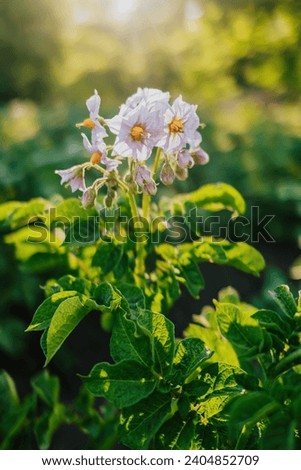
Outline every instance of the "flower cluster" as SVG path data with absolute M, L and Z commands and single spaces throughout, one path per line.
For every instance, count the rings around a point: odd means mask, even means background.
M 156 178 L 158 173 L 161 182 L 166 185 L 172 184 L 175 179 L 185 180 L 188 175 L 188 170 L 196 164 L 203 165 L 209 161 L 208 155 L 200 146 L 202 138 L 199 132 L 200 122 L 196 112 L 197 106 L 185 102 L 180 96 L 170 105 L 170 94 L 157 89 L 145 88 L 138 88 L 137 92 L 128 98 L 125 103 L 121 105 L 118 115 L 110 119 L 105 119 L 99 115 L 101 99 L 96 90 L 92 96 L 85 102 L 90 116 L 76 126 L 92 130 L 90 139 L 86 134 L 82 133 L 84 147 L 90 155 L 90 161 L 66 170 L 55 171 L 61 178 L 61 183 L 70 185 L 72 192 L 79 190 L 83 192 L 82 203 L 84 207 L 89 207 L 95 204 L 98 191 L 105 184 L 109 190 L 106 199 L 106 206 L 112 205 L 115 199 L 116 187 L 121 186 L 129 191 L 142 192 L 148 195 L 154 195 L 157 190 Z M 101 173 L 101 177 L 96 179 L 92 185 L 87 187 L 85 181 L 85 171 L 94 167 Z M 129 171 L 122 180 L 119 174 L 119 166 L 124 160 L 128 161 Z M 104 139 L 109 136 L 107 131 L 116 136 L 113 145 L 108 145 Z M 153 165 L 149 167 L 148 163 L 153 155 L 155 160 Z

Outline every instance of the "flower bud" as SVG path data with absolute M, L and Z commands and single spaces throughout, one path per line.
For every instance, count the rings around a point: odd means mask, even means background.
M 104 199 L 104 204 L 105 208 L 109 209 L 113 207 L 115 204 L 117 198 L 117 194 L 116 190 L 112 189 L 113 188 L 108 188 L 108 190 L 107 194 Z
M 92 186 L 90 186 L 84 191 L 81 200 L 82 206 L 87 209 L 92 207 L 94 206 L 97 195 L 97 193 L 94 187 Z
M 142 189 L 144 193 L 150 196 L 151 196 L 155 195 L 157 191 L 157 187 L 155 182 L 152 178 L 149 182 L 144 185 Z
M 161 182 L 165 185 L 171 185 L 173 182 L 175 178 L 175 173 L 172 167 L 168 161 L 166 161 L 163 165 L 160 174 L 160 178 Z
M 186 168 L 190 168 L 189 169 L 193 167 L 195 162 L 193 158 L 188 150 L 184 149 L 184 150 L 179 151 L 177 157 L 177 161 L 179 166 L 184 169 Z
M 208 163 L 209 161 L 209 155 L 200 147 L 197 148 L 197 149 L 192 152 L 192 157 L 196 165 L 204 165 Z
M 183 168 L 178 165 L 176 167 L 175 175 L 176 173 L 176 178 L 179 180 L 184 181 L 186 180 L 188 176 L 188 172 L 187 168 Z

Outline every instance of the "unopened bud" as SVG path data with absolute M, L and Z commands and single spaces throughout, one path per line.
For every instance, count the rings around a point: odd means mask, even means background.
M 110 188 L 108 188 L 108 190 L 107 194 L 104 199 L 104 206 L 108 209 L 112 208 L 115 204 L 117 197 L 117 193 L 114 189 Z
M 144 185 L 142 189 L 144 193 L 150 196 L 151 196 L 155 195 L 157 191 L 157 187 L 155 182 L 152 178 L 149 182 Z
M 208 163 L 209 161 L 209 155 L 200 147 L 198 148 L 192 152 L 192 156 L 194 160 L 195 164 L 200 165 L 204 165 Z
M 90 187 L 88 187 L 83 193 L 81 200 L 82 206 L 87 209 L 92 207 L 94 206 L 97 195 L 97 193 L 94 187 L 92 186 Z
M 193 157 L 191 155 L 188 150 L 185 149 L 178 152 L 177 160 L 180 167 L 184 169 L 193 167 L 195 162 L 194 161 Z
M 161 182 L 165 185 L 171 185 L 173 182 L 175 178 L 175 173 L 173 169 L 168 161 L 166 161 L 163 165 L 160 174 L 160 178 Z
M 185 181 L 186 180 L 188 176 L 188 172 L 187 168 L 181 168 L 178 164 L 176 167 L 176 171 L 175 171 L 177 179 L 183 181 Z

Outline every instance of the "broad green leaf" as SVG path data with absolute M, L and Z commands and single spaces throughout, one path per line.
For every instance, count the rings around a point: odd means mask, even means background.
M 201 379 L 206 383 L 210 385 L 209 393 L 210 394 L 226 390 L 233 388 L 237 391 L 237 382 L 235 376 L 243 371 L 239 368 L 225 363 L 220 362 L 207 365 L 202 369 L 201 374 Z
M 262 391 L 254 391 L 234 398 L 229 407 L 229 412 L 230 414 L 228 423 L 230 432 L 236 439 L 240 438 L 237 444 L 239 449 L 244 449 L 248 436 L 256 424 L 261 421 L 264 420 L 276 411 L 281 406 L 276 402 L 269 396 L 269 395 Z
M 175 268 L 172 264 L 165 261 L 157 260 L 156 265 L 156 272 L 158 279 L 157 283 L 158 287 L 158 291 L 155 293 L 159 296 L 154 300 L 154 305 L 158 304 L 158 300 L 160 303 L 160 313 L 165 313 L 167 314 L 174 303 L 180 296 L 181 294 L 179 283 L 176 277 Z M 152 311 L 158 311 L 156 308 L 152 306 Z
M 274 311 L 262 309 L 253 314 L 252 317 L 256 319 L 263 328 L 270 332 L 276 333 L 282 337 L 284 337 L 290 333 L 290 328 L 287 322 L 283 321 L 280 315 Z
M 0 450 L 8 450 L 13 448 L 13 443 L 18 434 L 26 423 L 28 419 L 29 414 L 32 413 L 33 409 L 35 405 L 35 401 L 33 396 L 28 396 L 22 404 L 15 409 L 8 413 L 1 414 L 0 427 Z
M 43 215 L 50 205 L 49 201 L 42 198 L 35 198 L 25 202 L 11 201 L 0 206 L 0 220 L 2 226 L 7 227 L 11 229 L 15 229 L 22 226 L 34 221 L 41 216 L 46 220 L 46 217 Z
M 189 206 L 193 205 L 213 212 L 225 209 L 229 210 L 237 214 L 243 214 L 246 208 L 244 200 L 239 192 L 229 184 L 223 183 L 216 183 L 214 184 L 209 184 L 205 185 L 193 192 L 179 195 L 171 200 L 163 199 L 161 203 L 161 207 L 164 212 L 170 210 L 175 213 L 181 212 L 181 206 L 188 204 Z
M 95 307 L 94 302 L 87 299 L 87 297 L 81 295 L 68 298 L 61 303 L 56 310 L 52 318 L 49 328 L 46 341 L 47 353 L 45 365 L 47 365 L 69 335 L 85 316 Z
M 224 183 L 217 183 L 213 184 L 206 184 L 199 189 L 193 192 L 179 196 L 178 199 L 182 202 L 188 202 L 194 204 L 199 207 L 212 211 L 218 211 L 223 209 L 227 209 L 239 214 L 243 214 L 246 209 L 245 201 L 241 195 L 235 188 L 228 184 Z
M 193 446 L 195 438 L 195 431 L 196 425 L 195 421 L 196 413 L 191 411 L 186 418 L 182 419 L 178 412 L 170 420 L 166 421 L 157 434 L 156 439 L 156 448 L 164 450 L 168 449 L 177 450 L 188 450 L 193 449 Z
M 167 376 L 171 369 L 173 360 L 175 347 L 174 324 L 163 315 L 142 310 L 137 320 L 137 324 L 150 338 L 154 345 L 154 366 L 156 371 L 164 377 Z
M 260 448 L 264 450 L 300 450 L 300 443 L 298 447 L 297 438 L 299 434 L 298 429 L 298 424 L 297 420 L 294 420 L 290 414 L 279 411 L 270 417 L 268 424 L 262 435 L 260 442 Z M 299 427 L 300 430 L 300 424 Z
M 258 276 L 265 267 L 265 263 L 264 259 L 260 253 L 253 247 L 243 242 L 231 243 L 225 240 L 220 242 L 223 249 L 225 253 L 227 258 L 227 262 L 226 264 L 234 267 L 244 272 Z
M 227 257 L 223 248 L 218 241 L 214 242 L 202 241 L 194 241 L 193 244 L 193 251 L 198 263 L 199 262 L 207 262 L 219 264 L 223 264 L 227 263 Z
M 185 254 L 180 257 L 177 265 L 180 271 L 181 275 L 185 280 L 185 284 L 187 288 L 191 295 L 195 298 L 199 298 L 199 294 L 200 290 L 204 288 L 205 285 L 203 277 L 199 268 L 195 260 Z
M 124 360 L 114 365 L 106 363 L 100 363 L 94 366 L 89 376 L 81 377 L 91 393 L 97 396 L 103 396 L 120 408 L 133 405 L 151 394 L 156 386 L 156 382 L 149 368 L 136 361 L 130 360 Z
M 47 298 L 43 302 L 38 308 L 35 313 L 31 322 L 26 331 L 37 331 L 42 330 L 49 327 L 52 318 L 59 305 L 65 300 L 70 297 L 73 297 L 77 295 L 77 292 L 73 290 L 69 291 L 65 291 L 56 293 Z
M 101 308 L 104 311 L 112 312 L 122 305 L 125 306 L 123 300 L 120 294 L 109 284 L 109 283 L 105 282 L 98 285 L 95 289 L 93 293 L 93 299 Z
M 222 334 L 224 336 L 228 339 L 238 355 L 239 359 L 244 356 L 251 357 L 259 352 L 263 349 L 265 342 L 263 331 L 258 325 L 255 319 L 253 319 L 243 313 L 237 305 L 227 303 L 223 303 L 215 301 L 217 318 L 219 327 Z
M 158 430 L 167 418 L 170 412 L 172 399 L 169 394 L 162 394 L 155 391 L 151 395 L 134 406 L 123 409 L 120 418 L 120 437 L 123 444 L 133 449 L 146 449 Z
M 123 283 L 116 283 L 115 286 L 121 293 L 125 298 L 129 306 L 130 310 L 131 311 L 135 311 L 140 308 L 143 309 L 145 308 L 145 298 L 142 290 L 133 284 Z
M 60 385 L 58 377 L 49 375 L 48 371 L 44 371 L 44 372 L 40 374 L 36 377 L 32 379 L 31 384 L 34 390 L 40 399 L 50 407 L 52 407 L 58 402 L 59 398 Z
M 240 394 L 242 389 L 237 383 L 235 377 L 236 374 L 241 373 L 241 369 L 227 364 L 219 363 L 215 363 L 205 367 L 201 372 L 200 377 L 203 388 L 206 383 L 209 387 L 208 391 L 206 394 L 205 398 L 203 398 L 198 406 L 198 413 L 207 420 L 220 413 L 226 405 L 231 397 L 237 394 Z
M 275 288 L 273 292 L 271 292 L 271 294 L 277 303 L 286 315 L 293 319 L 294 316 L 296 312 L 297 314 L 297 305 L 293 296 L 288 286 L 286 285 L 282 285 L 276 288 Z
M 35 420 L 34 427 L 34 431 L 37 441 L 39 449 L 47 449 L 50 447 L 53 435 L 55 432 L 64 421 L 65 419 L 65 406 L 59 403 L 56 403 L 50 411 L 45 412 Z
M 69 198 L 58 204 L 52 214 L 50 212 L 48 215 L 48 224 L 52 225 L 60 222 L 66 225 L 71 225 L 76 220 L 85 220 L 92 216 L 97 216 L 97 212 L 94 208 L 90 209 L 85 209 L 82 205 L 80 199 L 74 198 Z
M 153 363 L 153 345 L 152 338 L 148 335 L 143 334 L 143 332 L 137 332 L 137 327 L 135 322 L 127 317 L 126 313 L 121 308 L 114 316 L 114 321 L 112 334 L 110 342 L 110 350 L 112 358 L 116 362 L 126 359 L 136 360 L 146 367 L 151 367 Z
M 190 337 L 194 337 L 198 338 L 204 342 L 209 349 L 209 350 L 213 352 L 213 357 L 214 361 L 225 361 L 229 364 L 235 366 L 239 366 L 237 355 L 230 342 L 223 337 L 218 330 L 215 330 L 211 328 L 205 328 L 199 325 L 193 324 L 189 324 L 184 332 L 185 336 Z
M 112 242 L 106 242 L 102 241 L 97 247 L 96 253 L 93 257 L 92 262 L 92 266 L 100 267 L 103 275 L 107 275 L 109 273 L 113 271 L 120 261 L 123 253 L 123 245 Z
M 20 201 L 9 201 L 4 203 L 0 204 L 0 227 L 10 226 L 9 225 L 9 218 L 12 217 L 13 213 L 15 212 L 19 209 L 24 206 L 25 203 Z
M 85 295 L 89 296 L 90 292 L 91 292 L 92 284 L 89 280 L 77 277 L 70 275 L 65 275 L 57 280 L 57 284 L 61 287 L 62 290 L 67 291 L 73 290 Z
M 210 357 L 210 352 L 206 348 L 204 342 L 197 338 L 185 338 L 178 343 L 176 348 L 175 355 L 173 361 L 173 370 L 176 375 L 182 380 L 187 377 L 191 374 L 206 360 Z
M 238 305 L 241 304 L 240 299 L 240 297 L 238 293 L 233 287 L 229 286 L 228 287 L 221 289 L 218 293 L 218 299 L 221 303 L 222 302 L 230 303 Z

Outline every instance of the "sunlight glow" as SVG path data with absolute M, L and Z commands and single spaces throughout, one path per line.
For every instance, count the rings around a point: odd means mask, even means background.
M 127 20 L 130 16 L 135 10 L 137 6 L 137 0 L 111 0 L 111 10 L 115 20 L 119 20 L 123 21 Z

